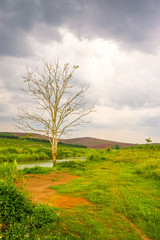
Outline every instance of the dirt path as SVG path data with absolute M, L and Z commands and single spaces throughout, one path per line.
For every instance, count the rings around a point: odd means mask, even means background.
M 67 173 L 50 173 L 52 174 L 44 175 L 27 175 L 25 180 L 24 183 L 19 183 L 15 185 L 22 186 L 22 185 L 32 194 L 33 198 L 33 201 L 36 202 L 41 203 L 45 203 L 55 207 L 66 208 L 71 208 L 78 204 L 90 204 L 86 199 L 74 197 L 70 196 L 69 194 L 65 195 L 59 195 L 56 190 L 48 188 L 51 186 L 54 186 L 68 183 L 73 180 L 77 178 L 78 178 L 78 176 L 74 176 Z

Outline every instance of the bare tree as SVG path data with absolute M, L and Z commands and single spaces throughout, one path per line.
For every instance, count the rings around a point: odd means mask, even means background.
M 79 85 L 72 81 L 73 72 L 79 67 L 74 65 L 71 71 L 68 63 L 64 64 L 62 68 L 61 67 L 58 59 L 53 63 L 49 63 L 46 61 L 44 61 L 44 67 L 41 72 L 37 69 L 33 72 L 28 70 L 24 80 L 27 85 L 27 90 L 24 90 L 28 96 L 32 97 L 36 101 L 37 105 L 36 111 L 29 111 L 23 108 L 19 109 L 18 117 L 15 120 L 17 126 L 21 129 L 34 132 L 38 132 L 43 135 L 48 136 L 49 141 L 50 140 L 53 159 L 53 165 L 56 161 L 57 155 L 57 146 L 60 139 L 62 135 L 67 134 L 75 128 L 81 126 L 86 123 L 85 116 L 89 114 L 93 110 L 93 106 L 88 106 L 88 105 L 84 98 L 84 95 L 88 88 L 89 87 L 84 84 Z
M 151 143 L 152 141 L 150 137 L 146 139 L 145 139 L 147 143 Z

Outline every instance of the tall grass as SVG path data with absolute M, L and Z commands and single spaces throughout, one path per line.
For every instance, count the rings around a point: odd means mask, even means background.
M 1 164 L 0 165 L 0 179 L 3 180 L 15 180 L 13 181 L 17 180 L 22 177 L 22 173 L 21 175 L 20 170 L 19 172 L 17 168 L 17 164 L 16 162 L 12 163 L 3 162 L 5 163 Z
M 135 169 L 136 173 L 140 174 L 145 177 L 148 177 L 160 179 L 160 145 L 141 145 L 139 146 L 126 149 L 121 149 L 123 150 L 118 151 L 117 156 L 116 156 L 114 161 L 130 163 L 134 163 L 135 165 Z

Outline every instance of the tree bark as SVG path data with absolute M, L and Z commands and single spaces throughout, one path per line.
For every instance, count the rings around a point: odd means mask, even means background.
M 57 151 L 53 153 L 52 152 L 53 165 L 56 163 L 57 155 Z
M 52 154 L 53 166 L 56 162 L 57 156 L 57 147 L 53 145 L 51 149 L 52 150 Z

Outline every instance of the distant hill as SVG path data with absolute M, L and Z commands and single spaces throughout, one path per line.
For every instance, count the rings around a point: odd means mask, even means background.
M 26 133 L 12 132 L 7 132 L 10 134 L 20 137 L 27 137 L 27 136 L 31 138 L 37 138 L 41 139 L 48 140 L 48 137 L 46 136 L 40 135 L 42 134 L 30 133 Z
M 121 146 L 119 147 L 125 147 L 134 146 L 137 144 L 125 143 L 120 142 L 105 140 L 94 138 L 88 137 L 84 137 L 82 138 L 65 139 L 61 139 L 60 141 L 64 143 L 71 144 L 78 144 L 83 145 L 88 147 L 86 148 L 92 148 L 103 149 L 107 147 L 111 147 L 117 145 Z
M 60 142 L 67 144 L 80 145 L 86 146 L 88 148 L 103 149 L 107 147 L 111 147 L 117 145 L 119 145 L 121 147 L 128 147 L 137 145 L 138 144 L 127 143 L 112 141 L 108 140 L 104 140 L 90 137 L 84 137 L 80 138 L 64 139 L 60 139 Z M 46 139 L 47 140 L 48 138 L 39 134 L 33 134 L 23 133 L 13 132 L 9 132 L 7 133 L 12 134 L 16 136 L 22 137 L 26 137 L 28 136 L 32 138 Z

